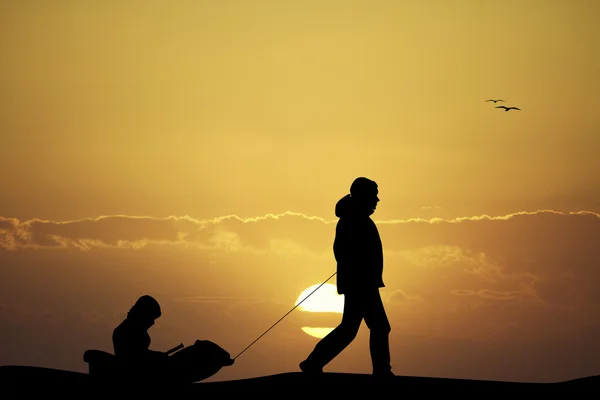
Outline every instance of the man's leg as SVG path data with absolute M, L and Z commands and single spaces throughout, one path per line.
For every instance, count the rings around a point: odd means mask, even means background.
M 370 341 L 369 343 L 374 375 L 393 376 L 391 369 L 391 359 L 389 345 L 389 335 L 391 328 L 380 296 L 379 289 L 369 293 L 365 301 L 367 305 L 365 312 L 365 321 L 370 330 Z
M 322 368 L 332 360 L 352 342 L 356 336 L 363 318 L 362 305 L 358 297 L 345 295 L 344 309 L 341 323 L 331 332 L 317 343 L 314 349 L 304 362 L 300 363 L 300 368 L 305 372 L 310 372 L 315 373 L 322 372 Z

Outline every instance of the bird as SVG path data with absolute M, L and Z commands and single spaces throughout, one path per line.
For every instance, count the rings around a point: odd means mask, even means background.
M 494 108 L 504 108 L 506 112 L 512 109 L 517 110 L 521 110 L 520 108 L 514 107 L 510 106 L 512 107 L 501 106 L 497 106 Z
M 484 102 L 490 102 L 490 101 L 495 103 L 498 102 L 504 102 L 504 100 L 500 99 L 489 99 Z

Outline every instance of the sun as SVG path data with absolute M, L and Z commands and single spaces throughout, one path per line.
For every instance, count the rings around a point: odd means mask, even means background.
M 329 334 L 334 328 L 323 328 L 305 327 L 301 327 L 302 331 L 311 336 L 317 338 L 323 338 Z
M 299 296 L 295 304 L 296 305 L 300 304 L 297 308 L 302 311 L 315 312 L 333 312 L 342 313 L 344 304 L 344 296 L 337 293 L 337 287 L 332 284 L 324 284 L 319 288 L 320 284 L 315 284 L 304 290 Z
M 299 296 L 295 304 L 300 311 L 308 312 L 327 313 L 343 313 L 344 301 L 344 296 L 337 293 L 337 287 L 332 284 L 315 284 L 304 290 Z M 318 338 L 323 338 L 335 328 L 330 327 L 302 327 L 302 330 L 309 335 Z

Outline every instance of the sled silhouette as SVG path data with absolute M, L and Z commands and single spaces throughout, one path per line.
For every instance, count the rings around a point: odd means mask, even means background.
M 170 360 L 169 367 L 155 373 L 135 370 L 122 364 L 114 354 L 101 350 L 91 349 L 84 352 L 83 359 L 88 365 L 88 373 L 93 382 L 121 385 L 126 384 L 142 384 L 155 386 L 181 384 L 189 384 L 207 379 L 220 371 L 223 367 L 232 365 L 235 361 L 230 358 L 229 353 L 215 343 L 207 340 L 197 340 L 193 346 L 184 347 L 180 345 L 168 351 Z

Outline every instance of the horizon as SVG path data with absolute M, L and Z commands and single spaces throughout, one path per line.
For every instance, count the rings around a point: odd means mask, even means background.
M 153 294 L 162 306 L 162 316 L 149 331 L 152 349 L 164 351 L 199 339 L 215 341 L 234 357 L 285 315 L 237 360 L 206 381 L 238 379 L 296 371 L 319 339 L 340 322 L 342 303 L 333 278 L 287 316 L 309 291 L 321 284 L 337 270 L 332 248 L 337 220 L 335 207 L 357 176 L 368 177 L 378 183 L 380 201 L 373 216 L 383 240 L 385 287 L 380 291 L 392 328 L 390 339 L 393 371 L 395 375 L 532 382 L 553 382 L 600 374 L 599 270 L 600 260 L 600 140 L 599 93 L 600 3 L 590 0 L 517 0 L 395 1 L 246 2 L 239 0 L 165 2 L 67 1 L 8 0 L 0 3 L 0 188 L 0 365 L 28 365 L 88 372 L 81 356 L 90 348 L 113 352 L 111 333 L 140 295 Z M 356 340 L 326 367 L 325 372 L 370 373 L 369 330 L 363 322 Z M 519 107 L 508 112 L 498 106 Z

